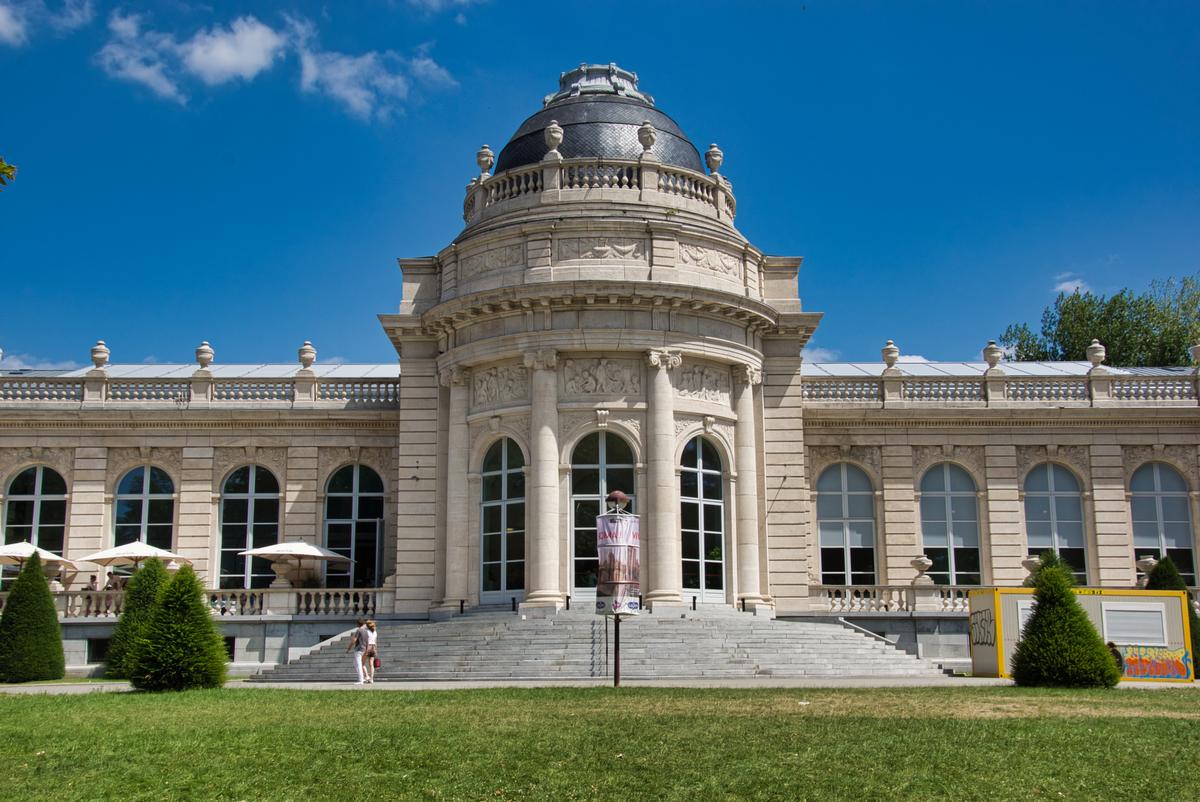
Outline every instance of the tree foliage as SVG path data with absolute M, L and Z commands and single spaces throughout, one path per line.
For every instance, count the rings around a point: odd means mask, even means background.
M 1023 587 L 1036 587 L 1037 580 L 1042 570 L 1049 568 L 1062 568 L 1066 573 L 1068 581 L 1073 585 L 1074 581 L 1071 567 L 1064 562 L 1055 550 L 1045 550 L 1039 556 L 1039 561 L 1038 565 L 1023 582 Z
M 123 611 L 114 630 L 107 658 L 106 675 L 113 678 L 128 678 L 136 665 L 138 646 L 152 617 L 159 593 L 170 577 L 161 561 L 157 559 L 147 560 L 134 574 L 126 587 Z
M 1127 288 L 1109 297 L 1089 292 L 1060 293 L 1052 305 L 1044 310 L 1039 334 L 1026 323 L 1007 326 L 999 340 L 1019 361 L 1081 361 L 1086 359 L 1086 349 L 1093 339 L 1098 339 L 1107 349 L 1106 363 L 1117 367 L 1140 366 L 1183 366 L 1189 363 L 1188 347 L 1200 343 L 1200 274 L 1152 282 L 1148 291 L 1137 296 Z
M 61 679 L 65 673 L 65 663 L 59 623 L 53 599 L 38 556 L 35 554 L 28 559 L 11 587 L 0 621 L 0 681 L 9 682 Z
M 6 162 L 3 157 L 0 157 L 0 190 L 10 182 L 15 179 L 16 171 L 16 166 Z
M 1023 630 L 1012 659 L 1013 678 L 1019 686 L 1098 687 L 1114 687 L 1120 679 L 1120 675 L 1116 662 L 1074 595 L 1069 571 L 1064 566 L 1045 566 L 1038 569 L 1033 611 Z
M 1188 592 L 1188 587 L 1169 556 L 1159 560 L 1147 576 L 1147 583 L 1146 588 L 1150 590 L 1177 590 Z M 1196 613 L 1189 596 L 1186 606 L 1189 620 L 1193 661 L 1200 658 L 1200 617 Z
M 143 637 L 136 646 L 136 660 L 129 678 L 136 688 L 157 691 L 220 687 L 224 681 L 226 672 L 226 653 L 223 640 L 204 601 L 203 587 L 191 567 L 184 565 L 162 589 Z

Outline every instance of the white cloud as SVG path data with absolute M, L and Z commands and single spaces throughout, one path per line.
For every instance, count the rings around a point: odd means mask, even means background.
M 1091 287 L 1079 274 L 1072 272 L 1057 273 L 1054 278 L 1055 282 L 1052 292 L 1071 294 L 1076 292 L 1087 293 L 1091 291 Z
M 177 45 L 172 37 L 166 34 L 142 30 L 140 16 L 135 14 L 125 15 L 118 11 L 113 11 L 109 19 L 110 38 L 97 54 L 96 60 L 109 76 L 143 85 L 162 98 L 185 104 L 187 100 L 174 77 L 170 74 L 172 70 L 170 62 L 177 50 Z
M 803 348 L 803 356 L 806 362 L 812 362 L 816 363 L 837 361 L 840 356 L 840 352 L 836 350 L 810 345 Z
M 472 5 L 478 4 L 481 0 L 408 0 L 408 4 L 413 7 L 426 13 L 435 14 L 453 8 L 465 8 Z
M 909 355 L 901 354 L 897 361 L 900 363 L 923 363 L 931 361 L 924 356 L 916 354 Z
M 68 360 L 56 361 L 46 359 L 29 354 L 4 354 L 0 361 L 0 369 L 7 370 L 21 370 L 25 369 L 42 370 L 71 370 L 81 368 L 82 364 Z
M 419 50 L 418 55 L 409 62 L 409 69 L 414 78 L 424 84 L 433 88 L 452 88 L 459 84 L 445 68 L 435 62 L 428 54 L 429 45 L 423 45 Z
M 24 17 L 15 7 L 0 3 L 0 43 L 16 47 L 22 45 L 27 41 L 28 31 Z
M 179 47 L 185 67 L 208 85 L 216 85 L 237 78 L 249 81 L 261 72 L 269 68 L 284 51 L 286 38 L 252 16 L 236 18 L 229 28 L 215 27 L 208 31 L 200 31 Z
M 92 0 L 66 0 L 59 11 L 49 11 L 48 21 L 51 26 L 60 31 L 67 32 L 74 31 L 91 23 L 95 16 L 95 10 Z

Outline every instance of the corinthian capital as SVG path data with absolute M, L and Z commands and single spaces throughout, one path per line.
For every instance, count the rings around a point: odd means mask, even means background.
M 742 385 L 752 386 L 760 384 L 762 380 L 762 373 L 761 368 L 747 364 L 735 365 L 733 371 L 733 376 L 735 383 Z
M 447 387 L 465 384 L 468 380 L 470 371 L 466 368 L 456 366 L 441 370 L 439 374 L 439 380 L 441 385 Z
M 524 364 L 526 368 L 533 370 L 552 370 L 556 367 L 557 361 L 557 352 L 553 349 L 540 349 L 534 352 L 529 352 L 524 355 Z
M 650 366 L 667 370 L 671 370 L 680 366 L 682 362 L 682 356 L 680 352 L 663 349 L 654 349 L 646 352 L 646 357 L 647 361 Z

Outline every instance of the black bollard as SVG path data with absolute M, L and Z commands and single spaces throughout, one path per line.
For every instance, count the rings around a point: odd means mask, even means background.
M 614 687 L 620 687 L 620 627 L 621 615 L 613 615 L 615 623 L 614 628 Z
M 461 599 L 460 600 L 460 615 L 464 613 L 465 611 L 465 600 Z

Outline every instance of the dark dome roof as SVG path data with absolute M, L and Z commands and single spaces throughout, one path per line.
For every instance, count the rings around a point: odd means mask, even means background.
M 553 119 L 563 128 L 563 141 L 558 149 L 564 158 L 599 158 L 637 160 L 643 152 L 637 132 L 643 122 L 648 121 L 657 129 L 658 135 L 651 153 L 663 163 L 703 173 L 699 152 L 672 119 L 654 107 L 652 98 L 638 91 L 636 75 L 612 65 L 581 65 L 560 77 L 560 91 L 546 98 L 544 108 L 527 119 L 500 152 L 495 168 L 497 173 L 514 168 L 539 162 L 548 151 L 543 132 Z

